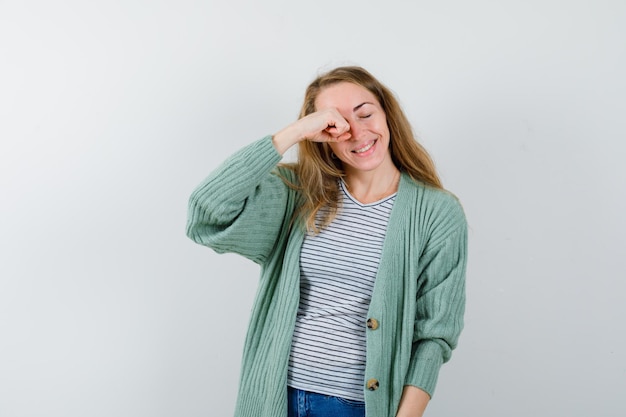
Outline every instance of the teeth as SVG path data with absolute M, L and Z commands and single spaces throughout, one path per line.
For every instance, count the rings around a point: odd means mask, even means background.
M 371 148 L 374 145 L 375 141 L 373 141 L 364 147 L 360 149 L 353 151 L 356 153 L 361 153 L 365 152 Z

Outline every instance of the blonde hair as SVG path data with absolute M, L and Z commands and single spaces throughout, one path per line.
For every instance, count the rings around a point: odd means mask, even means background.
M 363 68 L 354 66 L 336 68 L 317 77 L 307 88 L 299 117 L 301 118 L 316 111 L 315 101 L 320 92 L 325 88 L 338 83 L 349 82 L 365 88 L 374 95 L 385 113 L 390 134 L 389 149 L 393 163 L 401 172 L 405 172 L 414 180 L 439 189 L 443 188 L 433 162 L 425 148 L 418 143 L 409 122 L 392 92 Z M 304 222 L 307 230 L 317 232 L 330 223 L 337 212 L 339 201 L 338 179 L 342 178 L 345 174 L 340 160 L 332 157 L 332 151 L 327 143 L 308 141 L 299 142 L 298 162 L 286 166 L 296 173 L 299 184 L 287 183 L 301 191 L 304 200 L 297 214 Z M 323 209 L 320 221 L 316 221 L 316 215 Z

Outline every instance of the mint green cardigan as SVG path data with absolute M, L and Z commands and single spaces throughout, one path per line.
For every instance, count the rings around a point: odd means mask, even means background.
M 364 387 L 367 417 L 395 417 L 404 385 L 411 385 L 421 388 L 432 396 L 441 365 L 449 359 L 462 329 L 465 300 L 465 274 L 467 247 L 467 227 L 463 211 L 456 198 L 447 192 L 426 187 L 403 173 L 390 219 L 368 315 L 378 321 L 377 329 L 367 329 L 365 378 Z M 244 348 L 235 417 L 285 417 L 287 413 L 287 370 L 292 336 L 299 299 L 299 255 L 304 236 L 303 227 L 293 226 L 292 215 L 298 206 L 299 193 L 285 185 L 274 171 L 296 182 L 292 171 L 277 166 L 281 159 L 268 136 L 247 146 L 229 158 L 194 191 L 189 202 L 187 233 L 191 239 L 220 253 L 230 252 L 242 255 L 261 265 L 261 276 Z M 366 387 L 368 381 L 377 382 L 377 388 L 372 390 Z

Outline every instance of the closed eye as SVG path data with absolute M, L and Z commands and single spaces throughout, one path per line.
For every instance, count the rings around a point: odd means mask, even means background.
M 368 114 L 364 115 L 361 115 L 360 118 L 365 119 L 369 118 L 369 116 L 370 118 L 372 114 Z

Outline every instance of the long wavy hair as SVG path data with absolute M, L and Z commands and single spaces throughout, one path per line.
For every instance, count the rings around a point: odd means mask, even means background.
M 315 101 L 320 92 L 327 87 L 338 83 L 349 82 L 365 88 L 374 95 L 385 113 L 390 133 L 390 142 L 389 147 L 392 161 L 399 170 L 406 173 L 414 180 L 434 188 L 443 189 L 442 185 L 431 158 L 423 146 L 418 143 L 409 122 L 392 92 L 365 69 L 355 66 L 345 66 L 336 68 L 319 76 L 308 86 L 300 113 L 300 118 L 316 111 Z M 332 151 L 329 144 L 304 140 L 298 144 L 298 162 L 286 166 L 295 172 L 298 179 L 298 184 L 287 183 L 302 192 L 303 202 L 297 214 L 304 221 L 306 229 L 316 233 L 329 224 L 336 214 L 339 207 L 339 191 L 338 180 L 346 175 L 340 160 L 332 157 Z

